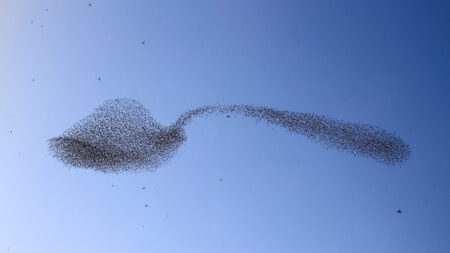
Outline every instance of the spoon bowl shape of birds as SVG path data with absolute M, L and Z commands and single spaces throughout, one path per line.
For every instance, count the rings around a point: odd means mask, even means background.
M 154 120 L 150 113 L 142 104 L 135 100 L 127 98 L 107 99 L 103 104 L 96 108 L 94 112 L 78 122 L 57 137 L 49 139 L 49 148 L 53 156 L 67 165 L 76 167 L 89 168 L 108 173 L 115 173 L 124 171 L 153 170 L 166 164 L 175 154 L 178 149 L 187 139 L 184 128 L 196 117 L 214 115 L 232 115 L 250 118 L 287 129 L 291 133 L 302 135 L 309 139 L 335 149 L 349 152 L 354 155 L 369 158 L 386 165 L 399 165 L 409 158 L 410 152 L 409 145 L 396 135 L 376 126 L 342 121 L 326 116 L 309 113 L 302 113 L 279 110 L 267 107 L 248 105 L 206 105 L 191 109 L 181 114 L 176 122 L 169 126 L 162 126 Z

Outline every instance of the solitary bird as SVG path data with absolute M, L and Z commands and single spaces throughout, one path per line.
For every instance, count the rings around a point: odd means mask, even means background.
M 140 188 L 143 190 L 144 190 L 147 188 L 145 187 Z
M 145 44 L 145 41 L 142 41 L 141 44 Z
M 89 7 L 93 6 L 92 5 L 89 1 Z
M 101 77 L 99 77 L 98 80 L 101 81 Z
M 148 207 L 148 204 L 145 204 L 145 207 Z
M 398 209 L 400 210 L 397 210 L 397 213 L 400 214 L 402 213 L 402 210 Z

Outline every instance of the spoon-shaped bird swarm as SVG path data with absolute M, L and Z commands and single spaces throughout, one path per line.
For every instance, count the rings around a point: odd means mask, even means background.
M 348 152 L 354 155 L 370 158 L 387 165 L 397 165 L 407 160 L 410 154 L 410 148 L 400 137 L 376 126 L 347 122 L 311 113 L 303 113 L 284 111 L 262 106 L 240 105 L 208 105 L 189 110 L 182 114 L 175 123 L 169 126 L 162 126 L 153 119 L 150 113 L 142 104 L 135 100 L 126 98 L 107 100 L 91 114 L 78 122 L 58 136 L 49 140 L 49 147 L 53 156 L 69 166 L 89 168 L 108 173 L 115 173 L 125 171 L 134 171 L 142 169 L 155 169 L 167 163 L 186 139 L 184 127 L 192 121 L 194 117 L 213 115 L 235 115 L 255 119 L 271 125 L 280 126 L 295 134 L 303 135 L 307 138 L 331 148 Z

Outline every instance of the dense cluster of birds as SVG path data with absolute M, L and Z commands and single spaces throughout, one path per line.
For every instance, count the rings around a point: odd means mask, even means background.
M 378 127 L 364 124 L 346 122 L 328 117 L 309 113 L 303 113 L 284 111 L 262 106 L 240 105 L 208 105 L 189 110 L 182 114 L 175 123 L 169 126 L 162 126 L 155 121 L 148 110 L 136 100 L 124 98 L 106 100 L 91 114 L 74 125 L 59 136 L 49 140 L 49 147 L 54 157 L 62 161 L 66 165 L 93 169 L 107 173 L 111 172 L 132 171 L 143 169 L 155 169 L 167 163 L 173 156 L 186 139 L 185 128 L 195 117 L 214 115 L 232 115 L 252 118 L 276 126 L 282 127 L 293 133 L 305 136 L 310 139 L 328 147 L 349 152 L 354 155 L 371 158 L 386 165 L 397 165 L 408 159 L 410 152 L 409 146 L 398 136 Z

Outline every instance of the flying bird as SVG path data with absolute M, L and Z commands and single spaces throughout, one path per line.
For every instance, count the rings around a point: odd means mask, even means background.
M 402 210 L 398 209 L 400 210 L 397 210 L 397 213 L 400 214 L 402 213 Z
M 410 154 L 410 148 L 400 137 L 377 126 L 349 122 L 311 113 L 303 113 L 286 111 L 263 106 L 241 105 L 207 105 L 187 110 L 172 124 L 168 126 L 163 126 L 156 122 L 147 108 L 136 100 L 125 98 L 107 100 L 92 113 L 65 131 L 60 136 L 49 139 L 49 147 L 52 154 L 66 165 L 85 168 L 90 168 L 107 173 L 113 173 L 146 169 L 153 170 L 164 165 L 175 156 L 176 152 L 187 139 L 185 132 L 185 128 L 194 118 L 218 115 L 227 115 L 234 114 L 264 122 L 268 125 L 278 126 L 286 129 L 291 133 L 303 136 L 327 147 L 348 152 L 353 155 L 369 158 L 386 165 L 399 165 L 408 159 Z

